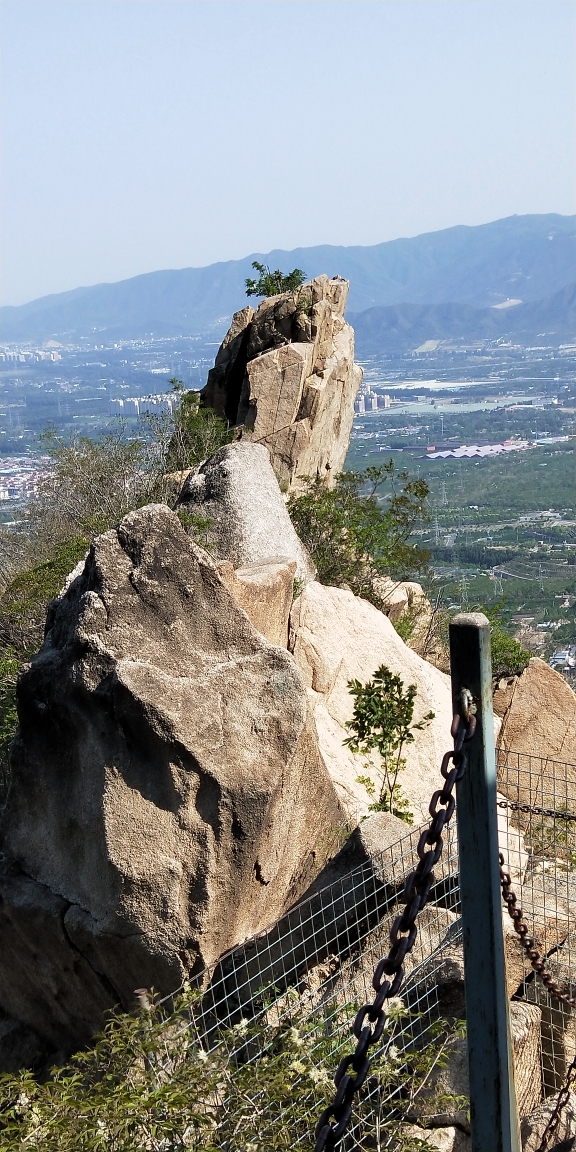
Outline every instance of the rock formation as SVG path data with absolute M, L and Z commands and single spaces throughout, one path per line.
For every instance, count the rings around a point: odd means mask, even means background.
M 309 555 L 296 533 L 289 516 L 270 462 L 269 450 L 263 445 L 241 439 L 220 449 L 196 470 L 188 475 L 178 499 L 178 507 L 208 521 L 207 534 L 212 554 L 218 559 L 228 561 L 236 568 L 269 563 L 280 560 L 296 561 L 296 574 L 301 581 L 313 578 L 315 570 Z
M 296 561 L 278 561 L 235 569 L 229 561 L 222 561 L 217 565 L 220 576 L 231 592 L 237 604 L 245 611 L 254 627 L 271 643 L 286 648 L 288 644 L 289 614 L 293 600 L 294 580 L 297 568 Z
M 290 616 L 290 646 L 310 695 L 322 754 L 332 777 L 337 793 L 351 820 L 355 823 L 367 813 L 371 798 L 356 777 L 365 774 L 361 759 L 342 745 L 349 732 L 345 726 L 353 711 L 353 701 L 348 688 L 349 680 L 356 678 L 363 682 L 370 679 L 379 665 L 386 664 L 392 671 L 401 675 L 405 685 L 413 683 L 417 686 L 414 719 L 418 721 L 431 710 L 435 716 L 406 749 L 407 766 L 400 779 L 401 787 L 408 799 L 417 824 L 426 818 L 432 791 L 437 787 L 442 756 L 449 746 L 452 705 L 449 679 L 406 646 L 388 618 L 369 603 L 344 590 L 309 582 L 295 602 Z
M 113 1002 L 133 1003 L 133 988 L 147 984 L 168 994 L 185 975 L 213 962 L 229 947 L 265 927 L 298 898 L 323 865 L 344 819 L 319 752 L 301 676 L 291 655 L 259 635 L 224 583 L 213 560 L 187 537 L 174 512 L 155 504 L 126 516 L 118 527 L 95 539 L 83 570 L 50 609 L 44 646 L 22 675 L 19 687 L 20 728 L 14 751 L 12 787 L 3 827 L 5 862 L 0 885 L 0 1007 L 58 1046 L 87 1040 Z
M 275 473 L 284 491 L 298 489 L 305 477 L 318 477 L 329 482 L 343 469 L 353 418 L 353 403 L 362 378 L 362 369 L 354 363 L 354 333 L 343 318 L 349 286 L 345 280 L 320 275 L 297 291 L 263 300 L 256 312 L 249 306 L 234 315 L 231 327 L 220 348 L 203 393 L 204 402 L 235 425 L 243 426 L 243 434 L 268 447 Z
M 562 676 L 540 659 L 532 658 L 520 676 L 496 693 L 496 703 L 503 720 L 498 744 L 501 751 L 511 750 L 515 753 L 550 761 L 550 771 L 553 772 L 553 761 L 576 765 L 576 696 Z M 576 766 L 572 775 L 573 789 L 576 785 Z M 534 771 L 539 772 L 535 764 Z M 527 780 L 526 789 L 530 788 Z
M 539 1152 L 544 1132 L 551 1117 L 557 1101 L 557 1097 L 552 1097 L 523 1119 L 521 1125 L 522 1152 Z M 576 1137 L 576 1094 L 570 1090 L 567 1102 L 562 1110 L 560 1122 L 554 1136 L 555 1143 L 550 1152 L 570 1152 Z

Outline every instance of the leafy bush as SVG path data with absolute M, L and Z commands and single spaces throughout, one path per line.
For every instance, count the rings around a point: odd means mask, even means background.
M 217 449 L 230 441 L 232 437 L 226 420 L 215 413 L 212 409 L 202 406 L 199 392 L 183 391 L 182 382 L 173 378 L 171 382 L 175 392 L 180 394 L 180 401 L 174 412 L 173 423 L 164 462 L 164 469 L 167 473 L 179 471 L 195 466 L 213 454 Z M 159 424 L 157 420 L 153 426 L 158 430 Z
M 122 424 L 97 440 L 75 436 L 68 440 L 49 431 L 42 436 L 44 449 L 52 456 L 52 470 L 39 487 L 37 499 L 29 504 L 29 533 L 46 545 L 78 535 L 91 535 L 107 530 L 128 512 L 149 502 L 158 496 L 162 465 L 155 445 L 140 438 L 128 438 Z
M 5 801 L 9 780 L 9 751 L 17 726 L 16 695 L 16 682 L 22 663 L 33 655 L 42 643 L 47 605 L 59 592 L 67 576 L 86 553 L 89 542 L 86 537 L 75 537 L 55 545 L 51 559 L 18 574 L 8 585 L 0 598 L 0 805 Z
M 402 795 L 398 777 L 406 763 L 402 753 L 405 745 L 414 741 L 414 732 L 425 728 L 426 724 L 435 716 L 431 711 L 419 722 L 413 722 L 414 703 L 417 691 L 416 685 L 409 685 L 405 692 L 402 678 L 383 665 L 376 670 L 372 679 L 365 685 L 354 679 L 347 684 L 355 701 L 353 716 L 346 726 L 354 733 L 343 742 L 354 752 L 367 755 L 374 751 L 379 754 L 382 771 L 382 781 L 377 800 L 369 806 L 371 810 L 389 812 L 410 824 L 414 822 L 409 809 L 407 799 Z M 369 775 L 358 778 L 370 794 L 374 794 L 375 787 Z
M 302 286 L 305 280 L 305 273 L 300 269 L 296 268 L 285 276 L 279 269 L 271 271 L 269 267 L 254 260 L 252 266 L 259 274 L 258 280 L 246 278 L 246 296 L 252 296 L 271 297 L 282 293 L 295 291 Z
M 492 676 L 495 681 L 514 675 L 519 675 L 527 665 L 532 655 L 521 643 L 512 637 L 502 628 L 492 623 L 491 633 Z
M 197 1152 L 287 1152 L 297 1145 L 312 1148 L 317 1117 L 334 1093 L 333 1075 L 341 1056 L 341 1035 L 323 1027 L 324 1019 L 305 1019 L 295 1006 L 290 1019 L 278 1024 L 241 1020 L 236 1026 L 220 1032 L 218 1046 L 207 1052 L 194 1028 L 193 1001 L 188 993 L 182 997 L 174 1014 L 167 1019 L 154 1007 L 135 1016 L 115 1014 L 92 1048 L 73 1057 L 67 1066 L 53 1070 L 49 1078 L 38 1079 L 29 1071 L 0 1078 L 0 1149 L 42 1148 L 43 1152 L 165 1152 L 188 1148 Z M 368 1084 L 355 1100 L 355 1121 L 379 1109 L 378 1121 L 384 1144 L 394 1132 L 398 1150 L 425 1149 L 429 1146 L 400 1135 L 399 1122 L 426 1081 L 432 1066 L 445 1064 L 453 1033 L 440 1021 L 429 1030 L 432 1046 L 406 1055 L 391 1043 L 398 1019 L 407 1014 L 400 1000 L 390 1002 L 387 1051 L 373 1062 Z
M 489 619 L 491 634 L 492 679 L 496 682 L 501 679 L 520 674 L 528 664 L 532 654 L 507 632 L 502 623 L 502 614 L 503 602 L 491 606 L 479 605 L 473 610 L 482 612 Z
M 394 462 L 390 461 L 377 468 L 368 468 L 361 472 L 346 472 L 339 475 L 334 488 L 328 488 L 317 478 L 305 493 L 290 499 L 288 509 L 296 530 L 307 547 L 317 568 L 319 580 L 325 584 L 338 586 L 345 584 L 356 594 L 382 608 L 382 601 L 373 585 L 375 577 L 385 574 L 406 579 L 408 575 L 426 572 L 429 554 L 408 541 L 417 524 L 429 518 L 426 505 L 428 487 L 424 480 L 410 478 L 406 471 L 396 472 Z M 387 503 L 383 505 L 379 499 L 380 488 L 387 482 L 390 486 Z

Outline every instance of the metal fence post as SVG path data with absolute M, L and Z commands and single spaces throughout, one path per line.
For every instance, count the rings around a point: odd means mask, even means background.
M 481 612 L 457 615 L 450 625 L 451 675 L 454 711 L 458 711 L 460 691 L 465 688 L 471 692 L 477 709 L 477 730 L 467 746 L 468 766 L 463 779 L 457 785 L 457 811 L 460 883 L 463 927 L 466 1007 L 470 1092 L 472 1152 L 521 1152 L 515 1094 L 508 997 L 506 983 L 498 852 L 495 749 L 494 744 L 489 621 Z

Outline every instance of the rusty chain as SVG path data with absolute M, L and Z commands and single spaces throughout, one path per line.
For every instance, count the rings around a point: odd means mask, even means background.
M 505 870 L 503 854 L 499 853 L 500 879 L 503 898 L 521 944 L 534 972 L 540 979 L 550 995 L 570 1008 L 576 1008 L 576 997 L 571 997 L 561 990 L 560 986 L 546 967 L 544 958 L 535 946 L 534 938 L 530 934 L 529 926 L 523 917 L 522 908 L 518 904 L 516 894 L 513 889 L 510 874 Z M 562 1111 L 569 1099 L 571 1086 L 576 1078 L 576 1056 L 569 1067 L 563 1086 L 558 1095 L 555 1106 L 543 1132 L 537 1152 L 547 1152 L 551 1140 L 556 1133 L 559 1125 Z M 507 806 L 523 811 L 528 810 L 547 815 L 553 814 L 553 810 L 532 809 L 527 805 L 499 803 L 501 808 Z
M 535 940 L 530 934 L 529 926 L 523 917 L 522 909 L 517 902 L 517 896 L 511 886 L 511 877 L 504 867 L 504 857 L 500 852 L 500 879 L 503 899 L 521 944 L 532 967 L 550 994 L 570 1008 L 576 1008 L 576 997 L 571 997 L 566 993 L 562 992 L 560 986 L 547 969 L 542 955 L 535 947 Z
M 566 822 L 576 822 L 576 814 L 551 808 L 543 808 L 524 803 L 502 800 L 497 802 L 497 807 L 504 809 L 508 809 L 524 813 L 540 815 L 554 818 Z
M 571 1086 L 576 1076 L 576 1056 L 575 1056 L 568 1070 L 564 1084 L 560 1091 L 554 1108 L 543 1132 L 537 1152 L 547 1152 L 551 1141 L 555 1136 L 560 1123 L 561 1115 L 563 1109 L 569 1101 Z M 570 1143 L 566 1142 L 567 1147 L 572 1147 L 572 1140 Z
M 462 745 L 472 738 L 476 727 L 475 708 L 469 691 L 464 688 L 460 694 L 460 712 L 454 715 L 451 730 L 455 748 L 444 755 L 441 766 L 444 786 L 433 793 L 429 807 L 432 822 L 420 835 L 417 847 L 418 865 L 406 878 L 401 900 L 406 906 L 403 913 L 395 918 L 390 931 L 391 948 L 387 956 L 380 960 L 374 972 L 372 986 L 376 994 L 373 1002 L 360 1008 L 353 1023 L 353 1034 L 357 1041 L 355 1052 L 343 1057 L 333 1078 L 337 1091 L 332 1102 L 322 1113 L 317 1124 L 314 1152 L 330 1152 L 337 1147 L 345 1133 L 351 1118 L 354 1095 L 360 1090 L 368 1075 L 372 1060 L 367 1051 L 381 1039 L 386 1024 L 385 1001 L 398 993 L 403 982 L 405 957 L 413 950 L 417 935 L 417 917 L 426 905 L 434 878 L 433 869 L 440 859 L 443 847 L 442 832 L 452 818 L 455 808 L 454 786 L 464 775 L 468 757 Z

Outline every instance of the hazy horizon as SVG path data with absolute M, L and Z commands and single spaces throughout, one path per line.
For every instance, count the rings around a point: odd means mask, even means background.
M 3 303 L 17 305 L 47 295 L 169 269 L 198 268 L 256 253 L 324 245 L 369 246 L 458 226 L 483 224 L 517 214 L 574 214 L 574 37 L 576 10 L 570 0 L 309 0 L 84 0 L 3 0 Z
M 227 260 L 215 261 L 208 265 L 185 265 L 178 267 L 149 269 L 143 272 L 136 273 L 134 277 L 123 277 L 119 280 L 106 280 L 98 281 L 92 284 L 79 284 L 70 289 L 64 289 L 62 293 L 78 291 L 95 287 L 117 284 L 141 276 L 154 275 L 155 273 L 176 272 L 191 270 L 199 270 L 219 263 L 226 264 L 231 261 L 240 262 L 253 256 L 258 257 L 266 257 L 268 253 L 254 252 Z M 430 235 L 434 233 L 417 233 L 412 237 L 404 236 L 392 238 L 388 241 L 377 242 L 373 245 L 326 245 L 326 247 L 359 248 L 377 247 L 381 244 L 391 243 L 395 240 L 415 239 L 419 236 Z M 298 252 L 302 246 L 298 246 L 292 249 L 271 249 L 272 253 L 283 252 L 288 256 Z M 42 297 L 35 297 L 27 301 L 21 301 L 22 305 L 62 294 L 57 292 L 46 294 Z M 465 227 L 476 227 L 472 225 L 460 225 L 456 224 L 436 231 L 448 231 L 452 228 Z M 559 215 L 564 219 L 568 219 L 575 214 L 543 213 L 539 215 Z M 477 225 L 496 223 L 500 221 L 485 221 Z M 1 305 L 1 307 L 17 307 L 21 305 Z M 324 245 L 309 245 L 310 248 L 319 247 L 324 247 Z M 516 217 L 520 214 L 512 214 Z

